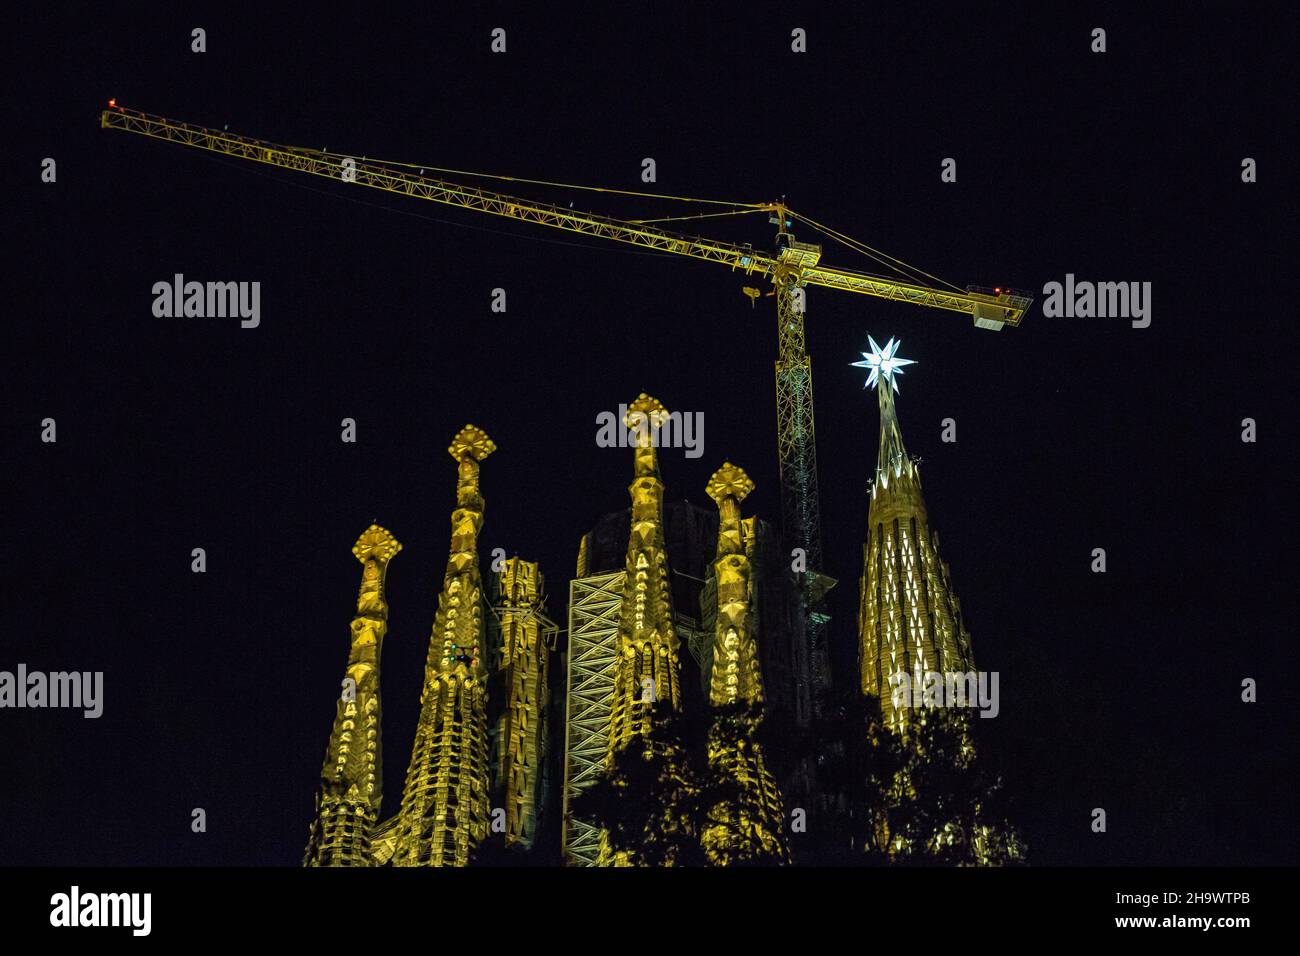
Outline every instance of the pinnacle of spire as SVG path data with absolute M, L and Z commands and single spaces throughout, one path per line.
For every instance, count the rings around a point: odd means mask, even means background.
M 351 551 L 363 565 L 367 560 L 374 560 L 384 565 L 403 548 L 399 541 L 386 529 L 376 524 L 371 524 L 360 536 Z
M 627 408 L 623 422 L 632 432 L 631 441 L 634 451 L 634 473 L 636 480 L 651 479 L 658 481 L 659 477 L 656 448 L 657 444 L 655 432 L 668 420 L 669 414 L 662 402 L 642 392 Z
M 633 431 L 638 445 L 642 447 L 648 446 L 654 429 L 661 427 L 668 417 L 668 411 L 661 402 L 643 392 L 629 405 L 623 423 Z
M 868 336 L 871 351 L 862 353 L 863 361 L 852 363 L 851 366 L 869 368 L 870 372 L 864 387 L 876 386 L 878 394 L 880 413 L 880 438 L 876 476 L 884 486 L 888 486 L 890 478 L 899 477 L 905 469 L 911 474 L 912 466 L 905 449 L 897 417 L 893 396 L 898 390 L 897 377 L 903 374 L 901 366 L 915 364 L 914 360 L 898 358 L 899 341 L 891 336 L 883 348 L 872 337 Z M 882 380 L 890 384 L 886 387 L 881 387 Z
M 458 462 L 463 462 L 469 460 L 481 461 L 487 457 L 496 450 L 496 445 L 483 430 L 471 424 L 467 424 L 457 433 L 448 449 L 449 454 Z
M 706 488 L 706 492 L 720 507 L 725 498 L 733 498 L 738 502 L 743 501 L 753 490 L 755 485 L 743 469 L 729 462 L 725 462 L 712 476 Z
M 912 466 L 905 449 L 891 389 L 878 389 L 880 412 L 880 436 L 877 467 L 877 476 L 887 486 L 891 477 L 897 477 Z
M 901 342 L 891 336 L 883 348 L 869 335 L 868 340 L 872 352 L 862 352 L 863 361 L 850 364 L 855 367 L 863 367 L 871 370 L 864 387 L 879 386 L 880 379 L 886 379 L 892 386 L 893 391 L 899 391 L 897 377 L 903 375 L 902 366 L 915 364 L 914 360 L 897 358 L 897 350 Z

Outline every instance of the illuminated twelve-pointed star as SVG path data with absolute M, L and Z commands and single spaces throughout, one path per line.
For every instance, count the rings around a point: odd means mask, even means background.
M 914 360 L 901 359 L 895 356 L 900 343 L 894 338 L 890 338 L 882 350 L 872 337 L 868 336 L 871 353 L 862 353 L 864 361 L 850 363 L 855 367 L 870 368 L 870 373 L 863 387 L 878 386 L 879 379 L 883 377 L 890 382 L 894 391 L 898 393 L 897 376 L 902 374 L 902 366 L 915 364 Z

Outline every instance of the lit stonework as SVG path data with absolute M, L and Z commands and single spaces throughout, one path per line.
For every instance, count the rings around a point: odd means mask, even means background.
M 643 394 L 629 406 L 626 423 L 634 435 L 634 480 L 629 489 L 632 505 L 631 526 L 625 570 L 626 576 L 617 645 L 618 655 L 609 738 L 610 755 L 649 730 L 653 703 L 666 702 L 676 708 L 679 702 L 678 640 L 675 633 L 662 522 L 663 493 L 653 436 L 668 415 L 660 402 Z
M 892 692 L 904 673 L 914 682 L 917 672 L 966 672 L 974 669 L 970 638 L 963 624 L 960 605 L 952 590 L 949 568 L 940 558 L 937 535 L 930 529 L 917 465 L 905 452 L 893 399 L 901 366 L 913 363 L 896 357 L 897 344 L 893 339 L 882 349 L 872 340 L 872 352 L 856 365 L 872 369 L 868 384 L 877 386 L 880 412 L 880 437 L 876 477 L 872 483 L 859 605 L 860 669 L 862 693 L 879 698 L 888 724 L 898 730 L 905 724 L 905 712 L 895 705 Z
M 371 839 L 382 797 L 381 720 L 379 669 L 383 638 L 387 629 L 388 606 L 384 597 L 384 581 L 389 560 L 401 550 L 401 544 L 383 527 L 371 524 L 351 549 L 363 568 L 356 615 L 351 625 L 351 639 L 347 670 L 336 707 L 336 715 L 321 774 L 321 786 L 317 799 L 317 816 L 313 824 L 303 864 L 309 866 L 366 866 L 372 864 Z
M 737 786 L 737 796 L 714 807 L 700 840 L 712 864 L 755 860 L 786 861 L 789 855 L 783 837 L 782 799 L 768 770 L 761 744 L 755 739 L 757 720 L 740 708 L 763 705 L 764 691 L 755 629 L 754 594 L 751 555 L 754 533 L 752 521 L 741 521 L 740 504 L 755 486 L 743 470 L 727 462 L 712 477 L 705 490 L 718 505 L 720 516 L 716 559 L 713 565 L 717 609 L 712 652 L 710 703 L 716 712 L 708 746 L 711 766 Z
M 505 843 L 531 847 L 536 837 L 542 766 L 546 756 L 549 659 L 548 634 L 553 636 L 555 626 L 543 616 L 543 580 L 536 563 L 509 557 L 497 580 L 501 638 L 500 662 L 507 698 L 497 723 L 497 758 L 496 777 L 501 783 L 506 814 Z
M 612 765 L 614 754 L 637 737 L 650 733 L 652 710 L 656 703 L 665 703 L 675 709 L 680 706 L 678 640 L 675 631 L 663 528 L 663 484 L 659 474 L 654 435 L 667 419 L 668 412 L 659 401 L 642 393 L 629 407 L 625 420 L 634 441 L 634 479 L 629 488 L 632 507 L 619 626 L 615 644 L 616 658 L 608 738 L 607 765 Z M 600 865 L 625 865 L 625 854 L 612 854 L 602 834 L 599 861 Z
M 487 670 L 482 592 L 477 553 L 477 537 L 482 527 L 484 503 L 479 490 L 479 463 L 496 449 L 492 441 L 479 429 L 469 424 L 458 433 L 448 451 L 458 463 L 457 508 L 453 511 L 450 552 L 429 647 L 420 712 L 394 843 L 393 866 L 466 866 L 471 848 L 486 836 L 489 821 L 486 709 Z
M 715 706 L 738 703 L 763 703 L 763 692 L 757 646 L 750 629 L 751 607 L 751 569 L 745 546 L 739 505 L 755 486 L 742 469 L 725 462 L 707 484 L 706 492 L 719 507 L 719 526 L 717 556 L 713 565 L 717 590 L 717 612 L 712 660 L 710 703 Z

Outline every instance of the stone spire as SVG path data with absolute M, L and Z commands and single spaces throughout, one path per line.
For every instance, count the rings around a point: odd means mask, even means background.
M 660 479 L 654 438 L 656 430 L 667 420 L 668 413 L 659 401 L 642 393 L 628 408 L 625 423 L 632 431 L 634 446 L 634 479 L 629 488 L 631 499 L 631 523 L 625 568 L 626 574 L 617 644 L 618 657 L 609 736 L 609 753 L 622 748 L 636 735 L 648 733 L 651 709 L 656 702 L 666 702 L 675 708 L 679 706 L 679 663 L 663 529 L 663 483 Z
M 736 796 L 715 806 L 701 838 L 706 854 L 714 865 L 761 861 L 788 862 L 783 830 L 784 816 L 780 794 L 766 766 L 763 749 L 756 736 L 764 696 L 756 629 L 752 565 L 746 544 L 752 545 L 753 532 L 740 517 L 740 503 L 755 487 L 751 479 L 739 467 L 725 462 L 706 485 L 707 494 L 717 503 L 720 515 L 717 554 L 713 565 L 717 610 L 713 639 L 710 702 L 714 710 L 708 751 L 712 769 L 735 785 Z
M 466 866 L 471 848 L 486 835 L 489 821 L 486 715 L 486 686 L 488 667 L 485 658 L 484 606 L 477 554 L 477 538 L 482 526 L 484 504 L 479 488 L 479 463 L 496 449 L 484 431 L 468 424 L 456 434 L 448 451 L 457 463 L 457 505 L 452 514 L 450 552 L 429 647 L 420 715 L 408 769 L 392 863 L 398 866 Z
M 496 742 L 497 752 L 496 776 L 506 811 L 505 843 L 532 847 L 537 832 L 539 807 L 542 801 L 542 773 L 547 751 L 548 674 L 551 638 L 555 627 L 544 615 L 544 581 L 536 563 L 513 557 L 505 560 L 504 568 L 497 576 L 497 599 L 501 633 L 500 664 L 506 697 L 497 722 Z
M 379 671 L 383 639 L 387 629 L 388 607 L 384 595 L 384 582 L 388 563 L 401 549 L 401 545 L 386 529 L 372 524 L 358 539 L 351 551 L 363 567 L 356 614 L 351 625 L 351 641 L 347 669 L 338 701 L 334 723 L 321 774 L 321 786 L 317 801 L 318 816 L 314 822 L 304 861 L 305 866 L 371 866 L 370 840 L 382 799 L 381 718 Z
M 880 439 L 875 481 L 871 482 L 867 540 L 863 550 L 864 562 L 859 605 L 860 672 L 862 693 L 879 698 L 887 722 L 897 730 L 903 727 L 906 714 L 895 702 L 893 692 L 905 678 L 915 690 L 918 672 L 966 672 L 974 669 L 970 641 L 952 585 L 948 566 L 940 559 L 937 535 L 930 529 L 918 467 L 904 449 L 894 401 L 900 367 L 913 361 L 896 358 L 897 342 L 892 338 L 883 350 L 871 339 L 872 354 L 864 353 L 864 362 L 852 363 L 872 370 L 867 384 L 877 387 L 880 411 Z

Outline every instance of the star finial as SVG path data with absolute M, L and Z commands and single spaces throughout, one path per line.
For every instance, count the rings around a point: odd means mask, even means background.
M 890 338 L 882 350 L 872 337 L 868 336 L 871 353 L 862 353 L 864 361 L 850 363 L 855 367 L 863 367 L 871 370 L 864 387 L 879 386 L 880 379 L 884 378 L 891 384 L 894 391 L 898 393 L 897 376 L 902 374 L 902 366 L 915 364 L 914 360 L 901 359 L 895 356 L 900 342 L 894 338 Z

